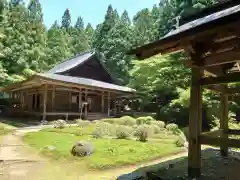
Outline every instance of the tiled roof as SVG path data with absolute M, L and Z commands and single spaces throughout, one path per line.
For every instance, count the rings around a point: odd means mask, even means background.
M 48 73 L 61 73 L 69 70 L 83 63 L 96 54 L 94 53 L 96 52 L 84 52 L 84 53 L 76 55 L 77 56 L 71 57 L 72 58 L 66 60 L 63 62 L 58 64 L 53 68 L 48 71 Z
M 122 86 L 117 85 L 104 82 L 91 79 L 85 78 L 76 77 L 60 75 L 58 74 L 46 73 L 42 73 L 44 74 L 38 74 L 37 76 L 53 80 L 65 82 L 81 85 L 89 86 L 92 87 L 96 87 L 105 89 L 114 90 L 125 92 L 135 92 L 137 91 L 128 87 Z

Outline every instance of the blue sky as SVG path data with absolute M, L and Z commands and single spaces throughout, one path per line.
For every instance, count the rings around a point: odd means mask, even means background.
M 84 20 L 85 26 L 89 21 L 95 28 L 95 26 L 103 21 L 107 8 L 109 4 L 112 4 L 113 8 L 117 10 L 120 15 L 125 9 L 128 11 L 130 17 L 134 16 L 138 11 L 144 8 L 151 8 L 154 4 L 158 4 L 159 0 L 40 0 L 41 5 L 42 5 L 44 16 L 44 21 L 45 25 L 49 28 L 53 23 L 57 19 L 59 23 L 61 22 L 61 18 L 66 8 L 69 8 L 71 15 L 72 23 L 74 24 L 77 18 L 77 16 L 82 16 Z

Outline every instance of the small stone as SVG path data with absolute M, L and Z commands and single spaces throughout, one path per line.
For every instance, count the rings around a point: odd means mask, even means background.
M 48 146 L 45 148 L 51 151 L 55 150 L 56 148 L 57 147 L 50 145 L 52 146 Z

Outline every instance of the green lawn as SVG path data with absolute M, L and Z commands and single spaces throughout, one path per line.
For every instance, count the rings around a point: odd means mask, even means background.
M 94 139 L 89 135 L 80 136 L 76 136 L 72 131 L 76 131 L 80 129 L 77 127 L 71 127 L 73 128 L 57 129 L 46 129 L 42 131 L 29 133 L 24 137 L 24 141 L 36 148 L 43 153 L 55 159 L 62 160 L 71 160 L 72 162 L 87 166 L 88 168 L 95 169 L 99 169 L 108 168 L 130 164 L 135 164 L 140 162 L 147 161 L 162 157 L 170 154 L 179 152 L 183 150 L 182 148 L 177 148 L 174 143 L 166 143 L 165 140 L 158 140 L 150 141 L 145 143 L 134 140 L 107 139 Z M 91 156 L 80 158 L 73 157 L 70 153 L 72 146 L 79 140 L 89 141 L 89 142 L 93 143 L 95 151 Z M 46 148 L 44 148 L 48 146 L 54 146 L 57 148 L 53 151 L 49 150 Z M 58 132 L 49 132 L 51 131 L 60 131 Z

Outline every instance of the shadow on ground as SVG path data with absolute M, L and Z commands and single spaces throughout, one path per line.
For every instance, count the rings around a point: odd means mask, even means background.
M 198 180 L 239 180 L 240 174 L 240 153 L 238 152 L 232 151 L 229 153 L 229 157 L 221 157 L 218 149 L 208 149 L 202 150 L 202 175 Z M 131 173 L 119 176 L 116 180 L 174 180 L 188 180 L 187 173 L 188 165 L 186 156 L 185 158 L 180 158 L 162 163 L 157 164 L 137 169 Z M 158 177 L 146 177 L 149 172 L 153 173 Z
M 38 120 L 36 120 L 28 118 L 12 118 L 6 117 L 8 118 L 1 117 L 0 120 L 0 122 L 10 125 L 17 128 L 24 128 L 34 126 L 40 125 L 40 121 Z

